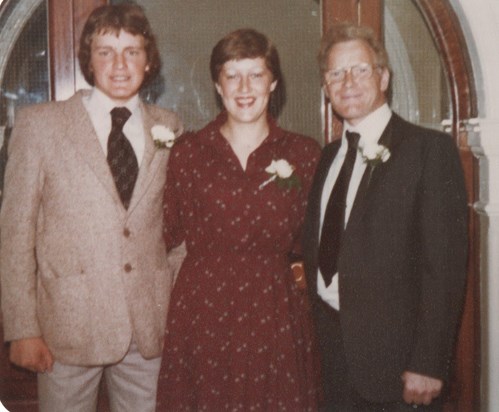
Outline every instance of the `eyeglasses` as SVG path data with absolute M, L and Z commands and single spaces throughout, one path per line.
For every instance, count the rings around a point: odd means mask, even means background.
M 367 63 L 359 63 L 359 64 L 347 67 L 344 67 L 330 70 L 325 73 L 325 81 L 327 85 L 332 83 L 336 83 L 343 82 L 348 72 L 350 72 L 354 80 L 366 79 L 371 77 L 375 69 L 381 67 L 378 65 L 374 65 Z

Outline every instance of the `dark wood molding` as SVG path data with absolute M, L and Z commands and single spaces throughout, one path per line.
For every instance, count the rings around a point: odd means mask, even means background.
M 383 0 L 324 0 L 322 9 L 323 17 L 323 29 L 325 33 L 333 24 L 341 22 L 348 22 L 371 27 L 380 37 L 382 32 L 382 18 Z

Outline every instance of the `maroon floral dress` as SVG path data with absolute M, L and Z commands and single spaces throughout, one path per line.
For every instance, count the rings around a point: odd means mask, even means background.
M 297 288 L 290 269 L 290 253 L 297 253 L 309 188 L 320 153 L 320 146 L 312 139 L 282 130 L 271 120 L 269 136 L 249 157 L 244 171 L 230 146 L 219 130 L 226 118 L 223 114 L 197 133 L 183 136 L 175 145 L 170 156 L 164 204 L 166 245 L 168 249 L 186 241 L 187 255 L 177 278 L 171 299 L 158 392 L 158 411 L 307 411 L 316 409 L 317 375 L 306 295 Z M 279 186 L 275 181 L 261 186 L 270 176 L 265 170 L 272 160 L 284 159 L 294 166 L 301 185 L 289 188 Z

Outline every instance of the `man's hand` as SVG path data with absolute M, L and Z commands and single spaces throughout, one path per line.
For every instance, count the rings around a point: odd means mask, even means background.
M 432 401 L 432 400 L 440 395 L 444 383 L 441 380 L 427 376 L 407 371 L 402 374 L 402 380 L 404 383 L 403 398 L 406 403 L 411 404 L 422 405 L 420 404 L 429 405 Z
M 429 376 L 422 375 L 412 372 L 405 371 L 402 375 L 402 380 L 404 383 L 404 402 L 411 403 L 418 405 L 429 405 L 435 398 L 439 396 L 442 389 L 443 383 L 440 379 L 432 378 Z
M 36 372 L 43 373 L 47 371 L 51 373 L 54 360 L 50 351 L 44 341 L 41 337 L 36 337 L 34 338 L 29 338 L 12 341 L 10 345 L 10 361 L 15 364 L 23 368 Z

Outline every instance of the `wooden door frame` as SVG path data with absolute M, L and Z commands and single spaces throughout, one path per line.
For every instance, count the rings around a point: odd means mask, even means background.
M 478 198 L 478 164 L 471 151 L 468 141 L 469 120 L 477 116 L 477 97 L 470 56 L 458 18 L 448 0 L 413 0 L 425 20 L 440 55 L 450 89 L 452 110 L 452 117 L 449 131 L 455 140 L 459 150 L 465 176 L 468 198 L 469 222 L 469 240 L 467 286 L 461 323 L 459 329 L 454 360 L 454 374 L 451 382 L 446 409 L 450 411 L 458 410 L 465 411 L 479 410 L 480 404 L 480 310 L 479 245 L 479 217 L 472 206 Z M 383 0 L 322 0 L 323 32 L 327 31 L 334 23 L 345 21 L 372 27 L 382 39 L 383 11 Z M 341 132 L 341 123 L 332 116 L 329 104 L 325 102 L 325 142 L 338 138 Z

